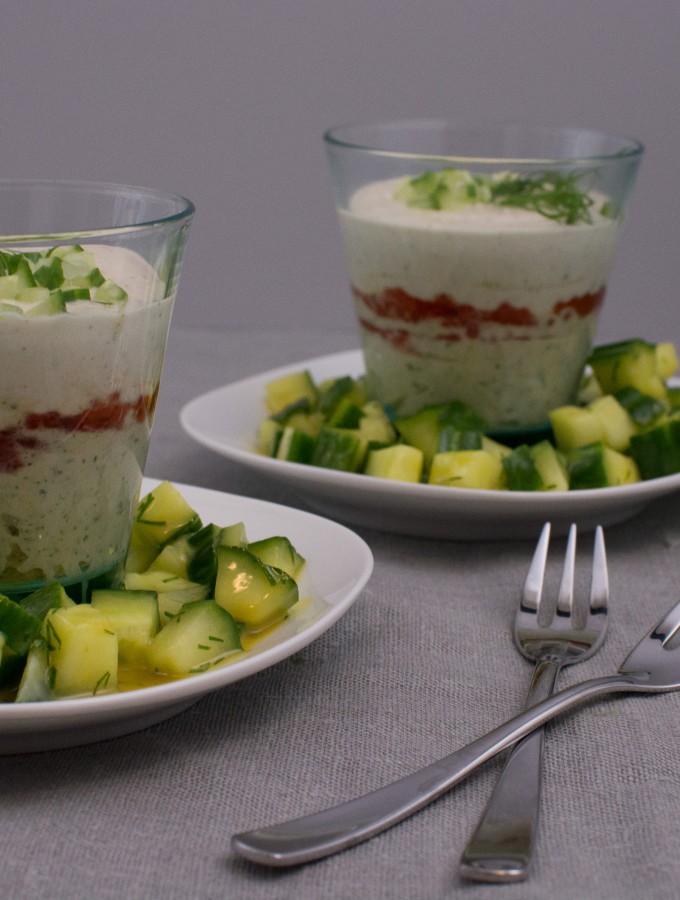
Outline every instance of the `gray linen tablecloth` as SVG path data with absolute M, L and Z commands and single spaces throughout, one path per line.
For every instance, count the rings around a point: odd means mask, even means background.
M 463 784 L 414 817 L 359 847 L 323 861 L 293 870 L 265 870 L 233 857 L 228 846 L 231 833 L 300 815 L 366 792 L 428 763 L 468 742 L 522 708 L 531 670 L 513 647 L 509 628 L 533 547 L 530 542 L 474 543 L 436 541 L 357 529 L 376 556 L 374 575 L 354 606 L 331 630 L 292 659 L 213 694 L 175 718 L 139 733 L 80 748 L 1 758 L 2 896 L 18 898 L 295 898 L 299 900 L 337 898 L 432 900 L 439 898 L 675 898 L 680 896 L 680 695 L 617 698 L 589 704 L 549 725 L 540 833 L 534 871 L 526 883 L 506 886 L 465 884 L 457 876 L 457 861 L 498 773 L 501 760 L 492 760 Z M 279 365 L 354 346 L 353 335 L 220 333 L 173 329 L 147 473 L 152 476 L 304 506 L 301 500 L 193 444 L 180 430 L 177 414 L 184 403 L 203 391 Z M 615 670 L 627 650 L 680 595 L 680 497 L 670 497 L 607 533 L 612 594 L 610 633 L 597 657 L 563 672 L 561 685 Z M 589 562 L 590 536 L 580 544 Z

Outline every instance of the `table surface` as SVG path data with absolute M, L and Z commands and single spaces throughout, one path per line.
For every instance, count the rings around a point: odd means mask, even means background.
M 16 898 L 276 898 L 406 898 L 412 900 L 435 898 L 677 898 L 680 875 L 677 822 L 680 805 L 680 697 L 674 694 L 603 699 L 562 717 L 548 727 L 537 858 L 526 883 L 504 886 L 463 883 L 457 873 L 458 858 L 498 775 L 501 759 L 492 760 L 454 790 L 413 817 L 363 845 L 323 861 L 291 870 L 267 870 L 233 857 L 228 846 L 233 833 L 314 811 L 366 792 L 450 753 L 521 709 L 532 670 L 511 641 L 511 621 L 533 548 L 527 541 L 472 543 L 430 540 L 357 529 L 375 554 L 375 572 L 358 601 L 332 629 L 295 657 L 205 698 L 182 714 L 139 733 L 78 748 L 2 758 L 3 893 Z M 355 346 L 353 334 L 253 334 L 176 328 L 172 331 L 147 469 L 150 476 L 288 503 L 280 488 L 194 444 L 179 427 L 181 405 L 204 391 L 277 366 Z M 680 573 L 680 506 L 673 496 L 655 503 L 633 520 L 606 531 L 611 589 L 610 632 L 596 657 L 562 672 L 561 685 L 615 671 L 626 652 L 677 598 Z M 582 571 L 590 567 L 590 537 L 581 541 Z M 564 543 L 556 540 L 552 559 L 559 560 Z

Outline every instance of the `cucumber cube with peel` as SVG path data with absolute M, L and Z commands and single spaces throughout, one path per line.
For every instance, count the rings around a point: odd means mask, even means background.
M 118 658 L 120 663 L 143 665 L 146 661 L 146 653 L 150 642 L 160 629 L 160 623 L 157 594 L 153 591 L 115 590 L 98 589 L 92 592 L 91 605 L 105 615 L 112 627 L 118 639 Z
M 151 640 L 147 652 L 147 658 L 157 672 L 178 676 L 203 671 L 221 661 L 232 653 L 241 649 L 239 631 L 231 615 L 211 599 L 187 603 L 177 615 L 162 628 Z

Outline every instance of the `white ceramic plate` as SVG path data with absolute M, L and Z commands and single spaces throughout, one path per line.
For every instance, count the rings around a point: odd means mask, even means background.
M 179 484 L 178 489 L 206 523 L 226 525 L 243 520 L 249 540 L 257 540 L 273 534 L 282 534 L 288 537 L 307 561 L 300 583 L 302 601 L 291 613 L 290 617 L 257 645 L 231 663 L 208 672 L 162 685 L 117 694 L 40 703 L 0 705 L 0 755 L 48 750 L 90 743 L 123 735 L 160 722 L 182 711 L 209 693 L 267 668 L 299 651 L 329 629 L 352 605 L 369 578 L 373 567 L 372 554 L 364 541 L 343 526 L 309 513 L 266 502 Z M 146 493 L 158 481 L 145 479 L 143 489 Z
M 194 440 L 221 455 L 291 487 L 313 509 L 355 525 L 417 536 L 463 540 L 488 539 L 536 539 L 545 520 L 551 520 L 554 534 L 564 533 L 572 521 L 582 530 L 591 530 L 598 524 L 608 526 L 631 518 L 656 498 L 680 489 L 680 473 L 627 486 L 558 493 L 489 491 L 405 483 L 291 463 L 262 456 L 255 451 L 255 436 L 264 412 L 264 384 L 284 374 L 306 368 L 316 380 L 345 375 L 360 375 L 364 369 L 361 351 L 351 351 L 299 362 L 210 391 L 187 404 L 181 412 L 182 427 Z

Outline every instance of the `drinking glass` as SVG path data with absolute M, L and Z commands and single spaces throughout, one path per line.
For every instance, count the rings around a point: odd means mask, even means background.
M 544 428 L 550 409 L 573 401 L 591 349 L 625 209 L 644 149 L 639 141 L 585 130 L 517 125 L 471 126 L 443 120 L 414 120 L 330 128 L 325 137 L 370 395 L 404 416 L 425 406 L 460 400 L 472 407 L 496 434 L 506 434 Z
M 147 454 L 172 309 L 178 285 L 183 254 L 195 206 L 187 199 L 141 188 L 110 184 L 27 180 L 0 182 L 0 499 L 0 592 L 15 599 L 53 581 L 61 582 L 74 600 L 86 600 L 92 587 L 117 584 L 122 573 Z

